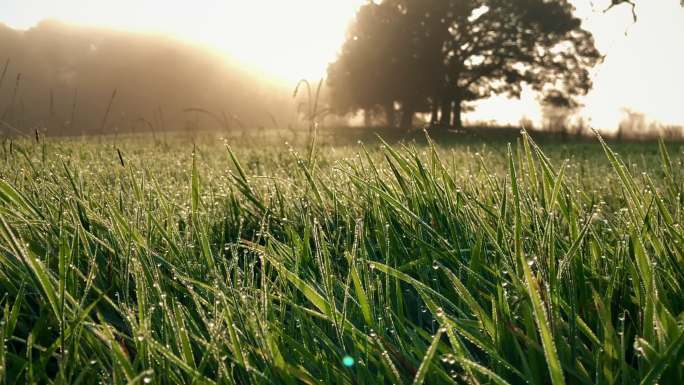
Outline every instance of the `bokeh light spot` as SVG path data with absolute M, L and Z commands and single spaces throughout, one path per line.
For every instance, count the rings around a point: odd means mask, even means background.
M 344 366 L 348 367 L 352 367 L 354 364 L 354 358 L 348 355 L 346 355 L 343 359 L 342 361 Z

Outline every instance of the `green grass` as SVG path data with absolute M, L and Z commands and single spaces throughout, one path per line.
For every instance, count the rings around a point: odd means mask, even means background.
M 508 148 L 502 140 L 486 144 L 471 140 L 445 146 L 426 140 L 389 145 L 375 140 L 364 146 L 319 142 L 316 151 L 242 137 L 230 139 L 230 148 L 213 136 L 152 138 L 57 139 L 5 142 L 0 169 L 0 384 L 50 383 L 61 384 L 234 384 L 684 384 L 684 258 L 682 145 L 614 144 L 615 150 L 600 143 L 543 143 L 543 150 L 523 133 Z

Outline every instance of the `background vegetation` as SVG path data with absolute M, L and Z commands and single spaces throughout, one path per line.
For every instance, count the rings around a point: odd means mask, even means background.
M 220 125 L 238 129 L 246 127 L 269 127 L 291 121 L 295 116 L 291 100 L 291 90 L 269 82 L 256 73 L 251 73 L 241 65 L 207 49 L 166 37 L 90 27 L 80 27 L 47 20 L 26 31 L 16 31 L 0 24 L 0 131 L 5 135 L 15 135 L 19 132 L 32 134 L 35 128 L 50 135 L 68 135 L 175 130 L 201 125 L 215 127 L 217 122 L 187 111 L 190 107 L 210 110 L 220 118 Z

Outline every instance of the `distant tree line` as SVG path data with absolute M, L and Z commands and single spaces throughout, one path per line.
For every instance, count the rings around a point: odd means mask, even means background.
M 194 46 L 166 38 L 95 28 L 76 27 L 48 20 L 27 31 L 19 31 L 0 25 L 0 134 L 32 133 L 35 129 L 47 130 L 48 134 L 88 134 L 192 128 L 199 119 L 203 128 L 230 128 L 271 126 L 273 121 L 283 122 L 294 115 L 290 90 L 270 85 L 224 57 Z M 217 119 L 211 118 L 203 110 L 210 111 Z
M 328 72 L 331 108 L 339 114 L 363 112 L 367 118 L 384 117 L 386 126 L 410 128 L 417 113 L 429 115 L 430 124 L 443 127 L 462 128 L 462 113 L 472 106 L 472 102 L 495 95 L 520 96 L 524 86 L 528 86 L 539 93 L 541 102 L 548 105 L 574 107 L 576 96 L 586 94 L 593 85 L 588 70 L 603 59 L 595 46 L 592 34 L 581 27 L 581 20 L 574 16 L 574 8 L 569 0 L 383 0 L 369 3 L 360 8 L 350 29 L 337 61 L 330 65 Z

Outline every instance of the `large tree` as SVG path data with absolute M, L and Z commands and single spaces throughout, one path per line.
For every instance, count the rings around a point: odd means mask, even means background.
M 390 126 L 400 123 L 394 117 L 396 106 L 401 108 L 401 125 L 408 128 L 416 112 L 431 112 L 433 122 L 440 121 L 442 126 L 462 127 L 461 113 L 471 102 L 498 94 L 519 97 L 524 84 L 539 92 L 543 101 L 558 104 L 571 103 L 574 96 L 585 94 L 592 86 L 588 70 L 601 59 L 591 34 L 582 28 L 580 20 L 573 15 L 574 9 L 568 0 L 384 0 L 378 3 L 371 2 L 360 9 L 347 37 L 337 61 L 330 66 L 328 81 L 331 92 L 333 109 L 341 113 L 364 111 L 370 112 L 384 110 Z

